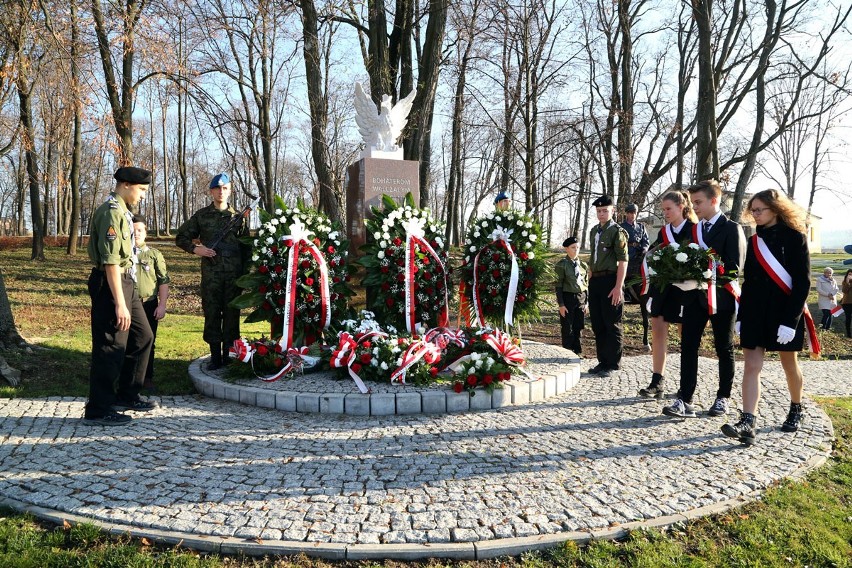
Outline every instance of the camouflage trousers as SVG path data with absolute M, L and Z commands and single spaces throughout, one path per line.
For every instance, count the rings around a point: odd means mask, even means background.
M 240 310 L 228 306 L 229 302 L 241 294 L 241 290 L 235 283 L 240 275 L 236 272 L 202 272 L 201 296 L 204 321 L 203 340 L 208 343 L 224 343 L 228 345 L 240 337 Z

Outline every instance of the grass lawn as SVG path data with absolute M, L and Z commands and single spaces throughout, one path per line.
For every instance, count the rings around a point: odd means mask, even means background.
M 550 551 L 490 562 L 468 562 L 464 565 L 490 567 L 595 566 L 852 566 L 852 399 L 826 399 L 820 401 L 833 420 L 837 440 L 830 464 L 811 474 L 804 482 L 788 482 L 768 491 L 762 500 L 731 513 L 676 526 L 664 532 L 633 531 L 623 542 L 596 542 L 584 547 L 569 544 Z M 47 247 L 45 263 L 30 262 L 27 244 L 0 250 L 0 261 L 19 331 L 36 346 L 32 352 L 8 354 L 9 363 L 23 371 L 21 386 L 0 386 L 1 397 L 86 396 L 89 359 L 89 299 L 84 288 L 90 265 L 84 253 L 69 259 L 59 247 Z M 40 523 L 30 517 L 0 508 L 0 567 L 177 566 L 322 566 L 330 563 L 306 558 L 268 559 L 224 558 L 202 555 L 176 548 L 159 548 L 146 541 L 107 536 L 91 526 L 57 527 Z M 194 391 L 186 372 L 188 362 L 206 352 L 201 333 L 200 303 L 196 291 L 200 277 L 197 260 L 167 241 L 152 244 L 164 253 L 173 281 L 168 316 L 160 325 L 157 344 L 156 381 L 161 394 L 186 394 Z M 852 341 L 842 337 L 841 321 L 836 320 L 832 332 L 821 332 L 827 357 L 852 357 Z M 638 352 L 642 346 L 637 306 L 628 306 L 626 313 L 627 353 Z M 525 329 L 524 337 L 558 337 L 554 313 L 548 313 L 542 322 Z M 838 269 L 835 255 L 815 255 L 813 261 L 815 275 L 828 263 Z M 262 324 L 243 327 L 244 334 L 257 335 L 266 330 Z M 361 564 L 365 566 L 398 566 L 399 562 Z M 439 566 L 445 563 L 418 563 L 422 566 Z

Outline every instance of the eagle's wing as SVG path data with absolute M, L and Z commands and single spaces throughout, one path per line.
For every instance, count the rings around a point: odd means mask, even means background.
M 360 82 L 356 82 L 355 87 L 355 97 L 356 121 L 360 132 L 367 147 L 374 146 L 377 142 L 377 133 L 381 125 L 379 119 L 377 107 L 371 98 L 364 90 Z
M 390 111 L 390 116 L 392 127 L 392 134 L 394 142 L 398 139 L 406 125 L 408 115 L 412 107 L 414 98 L 417 90 L 413 89 L 405 98 L 398 101 Z

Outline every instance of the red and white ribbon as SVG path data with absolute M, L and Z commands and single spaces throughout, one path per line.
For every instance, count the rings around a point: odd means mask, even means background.
M 478 269 L 480 256 L 490 247 L 504 248 L 510 259 L 510 268 L 509 283 L 506 297 L 504 313 L 504 323 L 511 328 L 513 324 L 513 311 L 519 282 L 520 272 L 516 257 L 511 245 L 510 241 L 513 230 L 498 226 L 490 235 L 492 241 L 481 248 L 475 256 L 473 264 L 473 287 L 472 292 L 474 313 L 473 324 L 481 327 L 485 325 L 484 312 L 481 302 L 479 287 Z
M 525 364 L 525 357 L 519 346 L 514 343 L 511 336 L 497 329 L 492 332 L 483 334 L 482 339 L 492 347 L 498 355 L 502 357 L 507 364 L 514 366 L 519 366 Z
M 434 364 L 440 360 L 441 350 L 438 346 L 430 342 L 418 340 L 411 343 L 403 354 L 401 364 L 391 375 L 390 379 L 391 383 L 398 382 L 402 384 L 406 384 L 406 372 L 416 363 L 423 358 L 427 364 Z
M 739 283 L 737 280 L 733 280 L 726 283 L 724 287 L 733 297 L 735 302 L 734 307 L 734 311 L 735 317 L 738 313 L 740 300 L 741 291 Z
M 668 246 L 673 243 L 676 242 L 671 225 L 671 223 L 666 223 L 662 229 L 663 243 L 662 241 L 663 246 Z
M 333 350 L 329 364 L 333 368 L 346 368 L 349 374 L 362 394 L 366 394 L 370 392 L 360 377 L 352 368 L 353 363 L 355 363 L 356 351 L 359 344 L 373 337 L 386 337 L 387 334 L 380 332 L 370 332 L 358 336 L 357 340 L 347 332 L 341 332 L 338 337 L 339 341 L 337 348 Z
M 234 343 L 229 349 L 229 357 L 236 359 L 244 363 L 250 363 L 253 371 L 258 379 L 265 382 L 275 382 L 292 370 L 301 363 L 301 355 L 307 355 L 308 348 L 304 347 L 299 350 L 295 349 L 290 349 L 285 356 L 281 357 L 282 363 L 282 367 L 272 375 L 262 376 L 255 371 L 253 357 L 257 354 L 258 350 L 255 344 L 250 343 L 246 340 L 241 338 L 234 341 Z M 280 343 L 276 350 L 281 349 Z
M 844 314 L 844 310 L 842 306 L 843 305 L 838 305 L 832 309 L 830 314 L 834 317 L 838 317 L 843 314 Z
M 437 327 L 429 330 L 424 334 L 424 341 L 435 344 L 442 350 L 446 349 L 451 344 L 464 348 L 467 344 L 467 338 L 463 329 L 454 329 L 443 327 Z
M 647 253 L 643 258 L 640 268 L 641 285 L 640 296 L 648 294 L 650 286 L 650 274 L 649 267 L 647 263 Z
M 791 295 L 793 282 L 792 277 L 773 254 L 764 240 L 755 233 L 751 238 L 754 252 L 759 263 L 770 277 L 782 290 L 787 295 Z M 809 351 L 815 355 L 819 355 L 821 348 L 816 330 L 815 324 L 806 303 L 803 307 L 803 317 L 805 321 L 806 333 L 805 338 Z
M 707 293 L 708 313 L 711 315 L 716 314 L 718 309 L 717 302 L 716 280 L 717 264 L 713 259 L 710 259 L 708 269 L 712 275 L 707 280 Z M 695 224 L 692 228 L 693 241 L 703 250 L 708 250 L 711 248 L 706 243 L 703 237 L 703 232 L 700 227 L 700 224 Z
M 438 326 L 446 326 L 448 322 L 448 294 L 447 271 L 438 254 L 424 237 L 424 219 L 413 217 L 402 224 L 406 231 L 404 287 L 405 291 L 405 310 L 407 331 L 412 334 L 416 333 L 416 315 L 417 307 L 416 294 L 414 289 L 417 247 L 429 255 L 439 268 L 443 279 L 444 301 L 438 319 Z

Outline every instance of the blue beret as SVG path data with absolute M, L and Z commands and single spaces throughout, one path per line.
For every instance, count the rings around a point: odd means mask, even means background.
M 509 198 L 506 194 L 506 193 L 501 191 L 494 199 L 494 204 L 496 204 L 501 201 Z
M 231 181 L 227 173 L 221 173 L 214 176 L 210 183 L 209 189 L 212 189 L 229 184 Z

